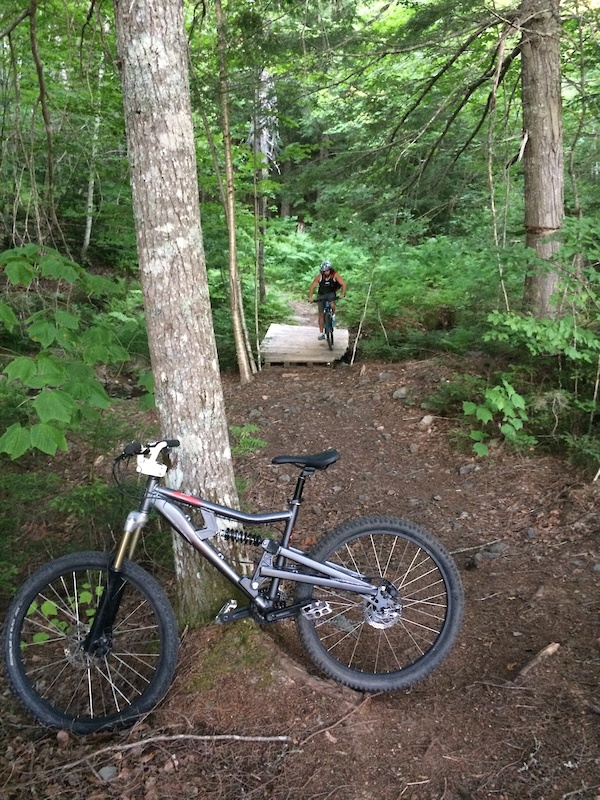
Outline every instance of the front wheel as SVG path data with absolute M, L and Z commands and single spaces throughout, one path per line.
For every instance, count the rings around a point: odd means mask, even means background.
M 106 586 L 111 554 L 86 552 L 67 555 L 47 564 L 31 576 L 19 591 L 9 609 L 4 626 L 3 651 L 7 676 L 14 693 L 28 711 L 44 725 L 84 734 L 125 727 L 156 706 L 165 694 L 171 682 L 176 664 L 179 641 L 177 626 L 170 602 L 155 579 L 137 564 L 125 561 L 121 572 L 125 585 L 112 631 L 110 646 L 98 654 L 86 653 L 83 646 Z
M 330 351 L 333 350 L 334 340 L 333 324 L 332 315 L 330 311 L 325 315 L 325 323 L 324 325 L 327 343 Z
M 432 535 L 410 522 L 390 517 L 368 517 L 344 523 L 317 544 L 310 555 L 314 560 L 357 572 L 382 589 L 377 597 L 300 583 L 296 592 L 297 602 L 309 604 L 314 601 L 324 601 L 327 612 L 315 619 L 299 614 L 297 623 L 300 639 L 309 657 L 324 672 L 338 682 L 360 691 L 383 692 L 406 688 L 430 674 L 448 654 L 458 635 L 463 611 L 463 593 L 459 573 L 449 553 Z

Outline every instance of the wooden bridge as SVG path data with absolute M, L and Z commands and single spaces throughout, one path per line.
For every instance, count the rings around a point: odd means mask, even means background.
M 290 366 L 297 364 L 332 364 L 343 357 L 349 347 L 349 334 L 347 329 L 335 328 L 334 333 L 334 345 L 333 350 L 329 350 L 327 341 L 318 339 L 319 331 L 316 322 L 311 326 L 276 324 L 271 324 L 261 344 L 261 354 L 264 365 L 279 364 Z

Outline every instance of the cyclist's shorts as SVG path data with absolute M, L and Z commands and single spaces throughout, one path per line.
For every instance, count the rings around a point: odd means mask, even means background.
M 320 312 L 324 312 L 325 302 L 327 300 L 330 302 L 334 302 L 337 298 L 335 293 L 328 293 L 318 296 L 317 297 L 318 307 Z

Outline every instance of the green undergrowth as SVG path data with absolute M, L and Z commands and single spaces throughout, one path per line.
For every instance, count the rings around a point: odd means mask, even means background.
M 47 506 L 48 499 L 52 497 L 60 481 L 59 476 L 53 473 L 43 472 L 27 472 L 4 470 L 0 475 L 0 602 L 6 602 L 17 588 L 22 569 L 37 558 L 40 550 L 53 550 L 55 539 L 49 531 L 48 524 L 55 515 Z
M 0 476 L 0 605 L 4 606 L 28 572 L 51 559 L 68 552 L 90 549 L 108 551 L 114 548 L 120 537 L 124 520 L 131 509 L 137 508 L 143 491 L 144 479 L 137 473 L 133 462 L 120 474 L 121 488 L 117 487 L 110 474 L 110 460 L 127 441 L 153 439 L 157 434 L 156 425 L 144 423 L 139 414 L 133 413 L 132 401 L 122 401 L 97 417 L 86 430 L 74 433 L 69 441 L 69 452 L 48 467 L 39 457 L 29 454 L 15 462 L 0 454 L 3 470 Z M 172 577 L 174 566 L 171 529 L 157 514 L 153 514 L 139 541 L 135 558 L 148 570 Z M 267 445 L 257 435 L 259 429 L 252 425 L 231 427 L 232 450 L 237 457 L 246 456 Z M 247 481 L 239 481 L 238 486 L 241 502 L 248 485 Z M 113 447 L 115 453 L 106 453 L 109 446 Z

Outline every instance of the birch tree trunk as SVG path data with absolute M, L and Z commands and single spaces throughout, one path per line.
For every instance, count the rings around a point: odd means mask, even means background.
M 550 237 L 561 229 L 564 215 L 564 187 L 560 49 L 561 26 L 559 0 L 524 0 L 521 7 L 522 45 L 522 91 L 523 123 L 527 142 L 524 153 L 525 211 L 526 246 L 533 248 L 541 258 L 550 262 L 559 246 L 557 239 Z M 547 270 L 536 269 L 526 280 L 524 299 L 526 308 L 538 317 L 556 317 L 560 312 L 553 297 L 557 289 L 558 273 L 550 264 Z
M 98 144 L 100 132 L 101 118 L 98 109 L 94 118 L 94 123 L 91 136 L 91 141 L 86 208 L 86 221 L 83 241 L 80 256 L 82 263 L 85 263 L 91 240 L 94 212 L 95 183 L 97 166 L 98 152 Z M 98 73 L 98 91 L 96 105 L 99 109 L 101 101 L 101 93 L 104 70 L 102 65 Z M 102 62 L 105 59 L 101 56 Z
M 187 43 L 184 29 L 182 0 L 115 0 L 117 45 L 122 84 L 139 261 L 161 434 L 180 439 L 176 468 L 170 471 L 170 486 L 191 491 L 198 491 L 210 500 L 236 506 L 237 499 L 210 304 L 201 230 L 195 150 L 189 86 Z M 174 544 L 179 593 L 179 615 L 182 622 L 192 624 L 211 618 L 224 598 L 221 577 L 177 537 Z

